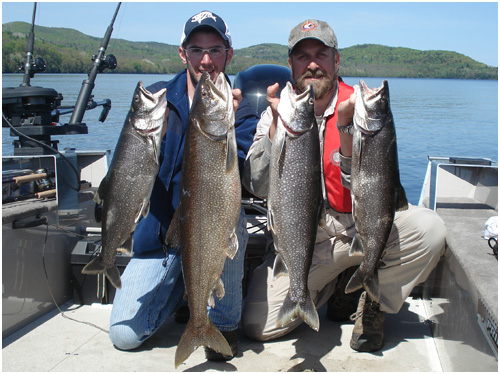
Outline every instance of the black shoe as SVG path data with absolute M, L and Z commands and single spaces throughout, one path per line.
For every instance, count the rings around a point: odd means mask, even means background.
M 357 311 L 350 317 L 355 323 L 350 343 L 351 349 L 361 352 L 372 352 L 380 350 L 384 344 L 384 334 L 383 325 L 385 317 L 383 312 L 380 311 L 380 305 L 371 299 L 364 291 L 360 298 Z
M 190 316 L 190 313 L 188 305 L 183 305 L 176 310 L 174 314 L 174 321 L 180 324 L 187 324 L 188 321 Z
M 237 341 L 237 329 L 232 331 L 221 331 L 222 335 L 224 336 L 230 347 L 232 352 L 231 356 L 224 355 L 213 350 L 209 348 L 205 347 L 205 355 L 207 360 L 212 361 L 228 361 L 237 355 L 238 350 Z
M 358 267 L 354 266 L 346 270 L 339 275 L 337 284 L 335 287 L 334 293 L 327 302 L 327 318 L 336 322 L 342 322 L 349 321 L 352 314 L 356 312 L 360 296 L 364 290 L 361 289 L 353 293 L 347 294 L 345 292 L 346 285 Z

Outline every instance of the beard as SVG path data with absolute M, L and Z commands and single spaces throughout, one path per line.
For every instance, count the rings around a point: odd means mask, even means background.
M 313 85 L 314 95 L 317 100 L 322 98 L 334 89 L 335 89 L 337 80 L 336 77 L 330 77 L 326 75 L 323 71 L 317 70 L 313 72 L 309 70 L 296 80 L 296 89 L 298 93 L 302 93 L 306 91 L 309 85 Z M 313 77 L 316 78 L 322 77 L 321 81 L 315 81 L 308 83 L 306 80 Z

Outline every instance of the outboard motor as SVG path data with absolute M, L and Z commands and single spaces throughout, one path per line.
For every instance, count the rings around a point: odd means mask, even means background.
M 279 65 L 265 64 L 253 66 L 241 72 L 237 73 L 234 83 L 234 87 L 240 89 L 242 92 L 242 96 L 248 100 L 253 108 L 255 109 L 258 116 L 260 117 L 263 111 L 267 108 L 268 104 L 266 100 L 267 87 L 277 82 L 279 83 L 279 89 L 277 95 L 278 98 L 281 91 L 285 86 L 288 81 L 291 81 L 291 70 L 287 67 Z
M 18 87 L 8 87 L 2 88 L 2 127 L 11 127 L 10 136 L 19 136 L 19 140 L 14 140 L 14 155 L 49 155 L 59 153 L 57 149 L 58 140 L 52 140 L 51 135 L 88 134 L 87 124 L 81 122 L 85 111 L 99 106 L 103 107 L 99 121 L 104 122 L 111 107 L 111 100 L 107 99 L 97 102 L 93 100 L 92 92 L 97 74 L 107 68 L 114 69 L 117 65 L 116 58 L 112 55 L 105 56 L 105 51 L 109 42 L 117 14 L 121 4 L 119 3 L 101 45 L 98 55 L 91 56 L 94 63 L 88 75 L 90 77 L 83 81 L 81 90 L 76 105 L 69 107 L 61 107 L 62 95 L 52 88 L 32 87 L 30 81 L 36 73 L 45 71 L 46 65 L 42 58 L 33 59 L 35 17 L 37 4 L 35 2 L 34 6 L 30 33 L 28 37 L 28 43 L 25 64 L 19 69 L 24 71 L 23 83 Z M 61 126 L 57 125 L 60 115 L 72 113 L 70 122 Z

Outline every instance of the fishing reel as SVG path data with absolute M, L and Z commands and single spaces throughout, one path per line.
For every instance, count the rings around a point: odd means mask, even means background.
M 104 56 L 100 61 L 99 67 L 98 68 L 98 72 L 101 73 L 107 68 L 111 70 L 114 70 L 117 66 L 117 61 L 116 57 L 112 54 L 111 54 Z M 93 55 L 92 57 L 92 61 L 95 61 L 98 57 L 97 55 Z
M 44 60 L 40 57 L 39 57 L 32 61 L 31 62 L 28 71 L 30 78 L 33 78 L 36 73 L 45 71 L 46 69 L 46 65 Z M 19 70 L 24 72 L 26 69 L 26 65 L 22 64 Z

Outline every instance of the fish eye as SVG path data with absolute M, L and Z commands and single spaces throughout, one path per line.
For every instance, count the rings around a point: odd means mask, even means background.
M 134 100 L 135 102 L 139 102 L 140 100 L 139 95 L 134 95 Z

